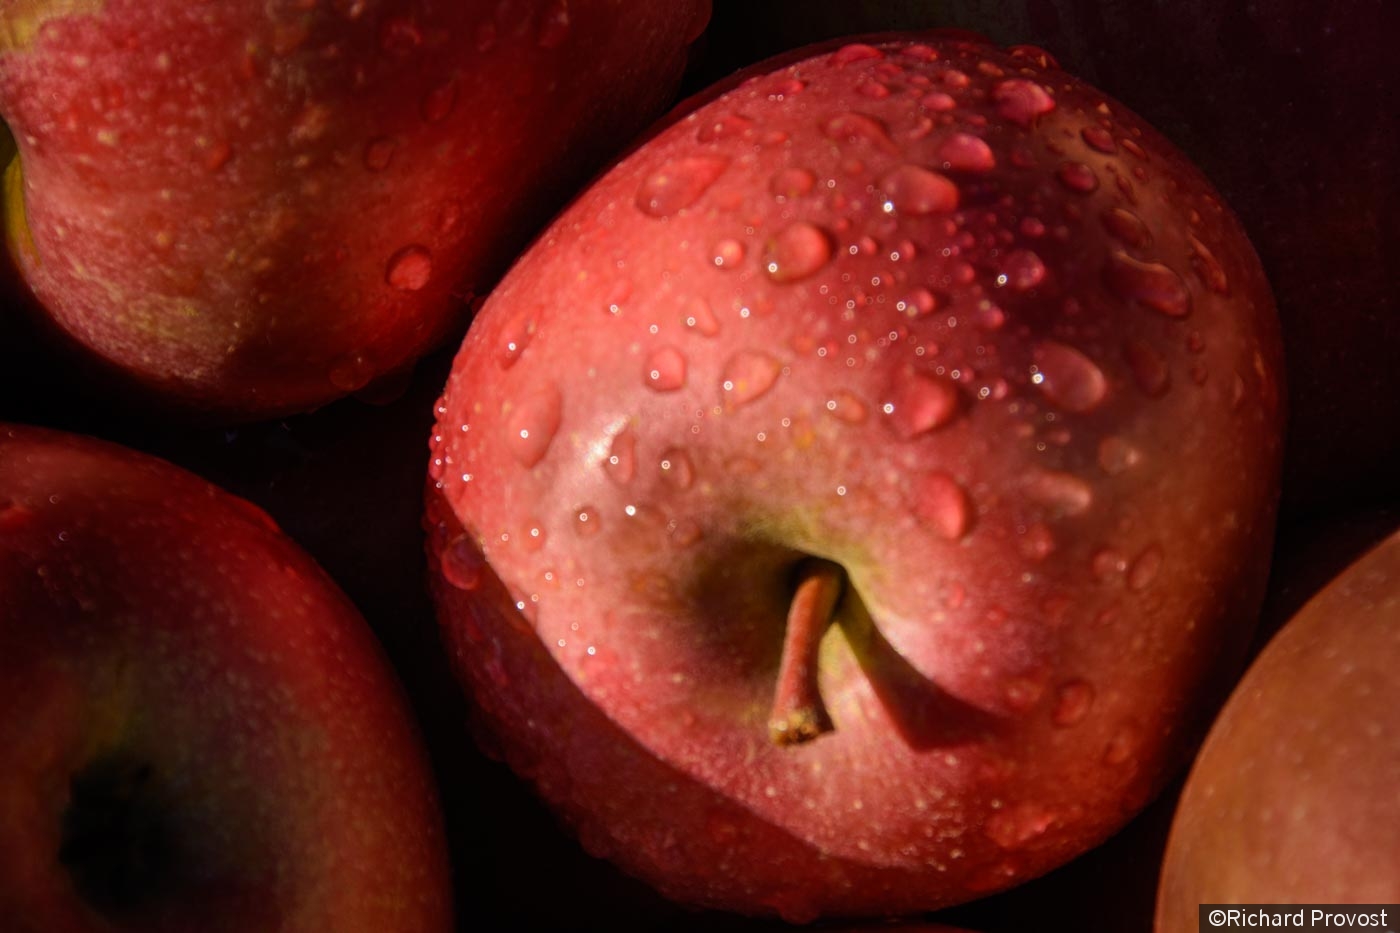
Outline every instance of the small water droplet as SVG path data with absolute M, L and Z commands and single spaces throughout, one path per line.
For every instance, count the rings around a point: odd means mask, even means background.
M 675 489 L 686 490 L 692 486 L 694 479 L 694 467 L 688 455 L 682 450 L 678 448 L 672 448 L 664 452 L 659 465 L 662 479 Z
M 738 267 L 745 257 L 746 251 L 742 243 L 734 238 L 725 238 L 716 243 L 713 250 L 713 263 L 716 267 L 724 269 L 733 269 Z
M 1093 502 L 1093 492 L 1089 484 L 1073 474 L 1061 471 L 1035 470 L 1028 475 L 1022 487 L 1026 495 L 1033 501 L 1062 515 L 1072 516 L 1082 514 L 1088 510 Z
M 692 205 L 715 183 L 728 167 L 729 159 L 716 156 L 693 156 L 674 160 L 648 175 L 639 188 L 635 201 L 638 208 L 647 215 L 658 218 L 671 216 Z
M 667 528 L 672 544 L 683 549 L 695 545 L 703 536 L 703 531 L 699 524 L 690 518 L 683 518 L 667 524 Z
M 386 19 L 381 27 L 380 34 L 381 48 L 393 54 L 402 54 L 410 52 L 420 46 L 423 40 L 422 33 L 411 18 L 399 16 Z
M 1105 548 L 1095 552 L 1091 559 L 1091 565 L 1094 575 L 1103 582 L 1126 573 L 1127 568 L 1127 560 L 1122 554 L 1110 548 Z
M 782 370 L 781 362 L 762 351 L 740 351 L 731 357 L 725 365 L 721 379 L 722 399 L 729 408 L 738 408 L 761 396 L 772 388 Z
M 1101 221 L 1108 233 L 1128 246 L 1141 249 L 1151 245 L 1152 236 L 1149 228 L 1139 215 L 1124 208 L 1116 207 L 1103 212 L 1100 216 Z
M 1134 590 L 1142 590 L 1149 586 L 1158 574 L 1164 561 L 1164 553 L 1161 547 L 1153 544 L 1143 551 L 1133 562 L 1128 570 L 1127 581 L 1130 588 Z
M 820 228 L 810 223 L 799 222 L 786 227 L 768 241 L 764 261 L 765 268 L 771 278 L 778 282 L 794 282 L 811 276 L 823 267 L 832 257 L 832 245 L 829 235 Z
M 1222 266 L 1206 246 L 1196 236 L 1187 234 L 1191 247 L 1191 264 L 1198 277 L 1212 292 L 1227 297 L 1230 291 L 1228 278 Z
M 1073 161 L 1067 161 L 1060 165 L 1057 172 L 1057 176 L 1062 184 L 1067 188 L 1078 193 L 1090 193 L 1097 189 L 1099 182 L 1098 177 L 1090 167 L 1084 163 Z
M 575 532 L 579 537 L 586 538 L 594 537 L 601 529 L 601 519 L 597 508 L 586 506 L 575 510 L 573 524 Z
M 456 80 L 449 80 L 427 91 L 423 99 L 420 108 L 423 119 L 430 124 L 440 122 L 450 115 L 456 104 L 458 92 Z
M 1061 343 L 1047 340 L 1037 345 L 1034 355 L 1039 371 L 1037 386 L 1052 403 L 1067 411 L 1078 413 L 1089 411 L 1098 406 L 1106 397 L 1108 386 L 1107 380 L 1102 371 L 1093 361 L 1077 350 Z
M 204 150 L 203 161 L 205 168 L 210 172 L 216 172 L 229 162 L 232 156 L 232 148 L 230 143 L 225 140 L 219 140 L 212 143 Z
M 1148 344 L 1139 340 L 1131 340 L 1124 344 L 1124 355 L 1134 376 L 1135 381 L 1142 392 L 1150 397 L 1159 397 L 1165 393 L 1169 387 L 1170 375 L 1166 361 Z
M 1023 291 L 1032 289 L 1040 285 L 1046 277 L 1047 271 L 1045 264 L 1035 252 L 1020 248 L 1008 254 L 1002 264 L 1001 273 L 1005 278 L 1005 283 L 1014 290 Z
M 1127 729 L 1122 729 L 1111 738 L 1105 749 L 1103 759 L 1104 763 L 1112 765 L 1120 765 L 1125 763 L 1132 757 L 1136 744 L 1136 740 L 1131 730 Z
M 1044 523 L 1036 522 L 1026 527 L 1024 532 L 1019 536 L 1018 547 L 1022 555 L 1035 562 L 1043 561 L 1053 553 L 1056 543 L 1052 532 Z
M 338 357 L 332 364 L 328 374 L 329 381 L 337 389 L 344 392 L 354 392 L 366 386 L 375 374 L 373 363 L 362 353 L 350 353 Z
M 967 496 L 961 485 L 951 476 L 942 472 L 934 472 L 926 475 L 919 481 L 915 491 L 914 511 L 918 517 L 944 539 L 952 541 L 960 539 L 967 533 L 970 523 L 970 509 Z
M 1055 817 L 1052 811 L 1036 804 L 1020 803 L 993 813 L 986 821 L 984 831 L 993 842 L 1005 849 L 1018 849 L 1045 834 L 1055 824 Z
M 1191 312 L 1192 306 L 1190 291 L 1177 273 L 1161 263 L 1139 261 L 1122 252 L 1114 251 L 1104 269 L 1104 278 L 1109 288 L 1122 299 L 1139 303 L 1151 309 L 1171 317 L 1185 317 Z
M 864 96 L 874 100 L 883 100 L 889 97 L 891 92 L 888 86 L 874 79 L 867 78 L 861 81 L 857 86 L 857 92 Z
M 522 466 L 532 467 L 543 459 L 558 429 L 562 414 L 562 395 L 558 387 L 552 383 L 544 383 L 507 411 L 505 422 L 507 447 Z
M 484 558 L 470 536 L 464 534 L 458 536 L 444 548 L 440 556 L 439 567 L 443 579 L 455 588 L 464 591 L 473 591 L 479 586 L 483 572 Z
M 1098 449 L 1098 463 L 1105 473 L 1112 475 L 1119 475 L 1138 465 L 1142 459 L 1142 453 L 1138 448 L 1119 436 L 1109 436 L 1101 440 Z
M 396 251 L 389 259 L 386 265 L 386 282 L 393 288 L 404 291 L 418 291 L 427 285 L 432 273 L 432 257 L 430 251 L 424 246 L 413 244 Z
M 845 391 L 839 391 L 825 402 L 825 410 L 833 417 L 846 424 L 860 424 L 866 420 L 868 412 L 867 406 L 852 393 Z
M 446 200 L 440 207 L 437 220 L 439 232 L 444 235 L 452 233 L 457 227 L 460 222 L 462 214 L 461 204 L 455 200 Z
M 363 156 L 364 165 L 368 170 L 376 172 L 383 171 L 390 165 L 397 145 L 391 137 L 377 137 L 368 141 L 365 146 Z
M 833 140 L 852 144 L 863 142 L 889 154 L 896 155 L 901 152 L 890 136 L 885 124 L 878 119 L 854 112 L 848 112 L 833 117 L 825 122 L 822 127 L 824 135 Z
M 672 346 L 664 346 L 657 349 L 650 354 L 644 367 L 645 385 L 657 391 L 674 391 L 684 386 L 686 379 L 686 359 L 678 349 Z
M 687 301 L 685 306 L 684 321 L 686 327 L 708 338 L 717 335 L 720 330 L 720 324 L 708 301 L 699 297 L 694 297 Z
M 946 377 L 905 372 L 894 382 L 887 402 L 882 407 L 888 417 L 889 424 L 904 438 L 910 439 L 947 424 L 957 416 L 959 404 L 959 393 L 954 383 Z
M 957 209 L 959 198 L 959 189 L 948 177 L 919 166 L 907 164 L 893 170 L 882 177 L 878 186 L 884 193 L 886 210 L 917 216 L 938 212 L 950 212 Z
M 1056 704 L 1052 714 L 1052 721 L 1056 726 L 1064 728 L 1073 726 L 1083 721 L 1091 709 L 1095 698 L 1095 691 L 1090 684 L 1082 680 L 1073 680 L 1062 685 L 1058 690 Z
M 935 295 L 929 289 L 922 287 L 916 287 L 903 299 L 897 303 L 897 308 L 913 317 L 925 317 L 937 309 L 938 303 Z
M 831 55 L 830 63 L 836 67 L 841 68 L 859 61 L 876 60 L 883 59 L 884 55 L 880 50 L 870 45 L 862 43 L 852 43 L 844 46 Z
M 616 484 L 625 486 L 630 483 L 635 473 L 636 455 L 636 438 L 630 429 L 625 428 L 613 438 L 608 457 L 603 460 L 605 472 Z
M 704 124 L 697 132 L 697 140 L 702 143 L 708 143 L 728 139 L 734 139 L 741 138 L 752 132 L 756 122 L 744 115 L 728 113 L 719 116 Z
M 1090 125 L 1082 129 L 1080 134 L 1085 143 L 1098 152 L 1112 154 L 1117 151 L 1117 146 L 1111 133 L 1103 127 L 1098 125 Z
M 954 133 L 942 142 L 937 150 L 936 158 L 945 170 L 981 173 L 991 171 L 997 164 L 992 148 L 982 138 L 968 133 Z
M 538 47 L 546 49 L 554 49 L 563 45 L 570 35 L 570 16 L 565 0 L 553 0 L 541 15 L 537 41 Z
M 1002 117 L 1022 127 L 1029 127 L 1038 117 L 1055 109 L 1055 101 L 1041 84 L 1026 79 L 1014 78 L 997 83 L 992 90 L 992 97 L 998 112 Z
M 774 197 L 781 199 L 794 199 L 805 195 L 811 192 L 815 186 L 817 180 L 815 174 L 808 169 L 797 167 L 789 167 L 778 171 L 771 177 L 769 187 Z

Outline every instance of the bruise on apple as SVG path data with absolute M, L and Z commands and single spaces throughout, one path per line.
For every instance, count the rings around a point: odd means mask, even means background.
M 1277 493 L 1282 415 L 1278 321 L 1257 259 L 1234 217 L 1185 158 L 1129 111 L 1062 72 L 1045 52 L 932 35 L 874 38 L 758 67 L 664 129 L 585 192 L 502 281 L 468 334 L 436 413 L 430 522 L 442 624 L 459 648 L 458 665 L 509 758 L 576 827 L 588 846 L 685 902 L 792 918 L 923 911 L 969 899 L 1041 874 L 1105 838 L 1151 797 L 1180 763 L 1244 653 L 1262 592 Z

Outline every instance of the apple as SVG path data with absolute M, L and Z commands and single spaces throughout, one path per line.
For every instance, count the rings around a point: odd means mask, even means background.
M 358 612 L 313 562 L 257 508 L 159 460 L 92 439 L 34 428 L 0 425 L 0 910 L 12 930 L 50 932 L 107 928 L 154 930 L 451 930 L 450 881 L 434 783 L 399 687 Z
M 1400 663 L 1400 534 L 1399 530 L 1343 572 L 1297 613 L 1254 662 L 1217 719 L 1192 769 L 1172 827 L 1162 872 L 1157 911 L 1158 933 L 1196 930 L 1198 903 L 1395 903 L 1400 900 L 1400 798 L 1395 791 L 1400 785 L 1400 685 L 1394 674 Z
M 0 14 L 0 109 L 19 145 L 5 182 L 8 243 L 26 282 L 65 340 L 144 397 L 226 419 L 251 419 L 310 409 L 403 368 L 462 323 L 470 291 L 484 287 L 577 182 L 665 105 L 685 66 L 687 44 L 704 28 L 709 0 L 661 5 L 611 0 L 515 0 L 432 4 L 415 0 L 193 4 L 172 0 L 9 3 Z
M 1236 220 L 1199 173 L 1152 128 L 1036 51 L 928 35 L 877 37 L 762 69 L 657 134 L 585 191 L 506 275 L 468 333 L 437 409 L 426 520 L 441 622 L 460 672 L 504 756 L 576 830 L 585 845 L 682 902 L 791 919 L 924 912 L 1007 887 L 1047 871 L 1103 840 L 1149 800 L 1181 762 L 1243 658 L 1262 592 L 1278 487 L 1282 418 L 1278 326 L 1260 265 Z

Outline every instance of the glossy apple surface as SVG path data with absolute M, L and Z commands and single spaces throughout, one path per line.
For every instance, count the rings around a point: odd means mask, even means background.
M 1199 903 L 1395 903 L 1400 897 L 1400 843 L 1394 830 L 1400 823 L 1400 743 L 1400 685 L 1394 674 L 1400 666 L 1400 533 L 1394 534 L 1351 566 L 1301 609 L 1255 661 L 1214 724 L 1189 777 L 1171 832 L 1159 890 L 1158 933 L 1196 929 Z
M 229 418 L 256 418 L 312 408 L 409 364 L 462 320 L 470 290 L 485 286 L 575 183 L 664 106 L 685 65 L 686 48 L 708 18 L 708 0 L 663 5 L 605 0 L 428 3 L 412 0 L 306 3 L 41 2 L 0 6 L 0 110 L 15 135 L 20 155 L 5 177 L 10 249 L 43 308 L 72 342 L 148 396 Z
M 451 930 L 451 891 L 436 792 L 402 694 L 361 617 L 318 567 L 254 507 L 156 459 L 74 435 L 6 425 L 0 431 L 0 909 L 9 930 L 53 932 L 87 930 Z
M 789 917 L 919 911 L 971 898 L 1040 874 L 1103 839 L 1154 794 L 1182 757 L 1223 678 L 1239 664 L 1259 603 L 1277 488 L 1281 422 L 1277 323 L 1259 264 L 1236 222 L 1199 174 L 1150 127 L 1029 49 L 1006 53 L 976 42 L 883 38 L 764 72 L 669 127 L 588 190 L 515 266 L 469 332 L 438 410 L 430 520 L 444 627 L 508 758 L 575 824 L 585 843 L 682 901 Z

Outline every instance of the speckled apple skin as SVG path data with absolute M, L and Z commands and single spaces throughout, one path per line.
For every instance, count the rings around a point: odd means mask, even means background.
M 91 439 L 0 424 L 0 913 L 7 929 L 23 933 L 111 930 L 444 931 L 452 929 L 450 880 L 435 786 L 402 693 L 359 613 L 314 563 L 259 510 L 166 463 Z M 149 764 L 177 854 L 179 876 L 166 880 L 168 890 L 123 916 L 106 916 L 87 906 L 58 857 L 71 779 L 96 761 L 114 759 Z
M 1294 616 L 1254 662 L 1214 723 L 1188 780 L 1176 816 L 1163 865 L 1157 912 L 1158 933 L 1196 930 L 1199 903 L 1257 903 L 1382 904 L 1400 901 L 1400 741 L 1400 564 L 1399 531 L 1350 566 Z
M 576 826 L 587 844 L 682 901 L 791 918 L 924 911 L 1004 888 L 1061 864 L 1118 829 L 1181 763 L 1241 662 L 1263 590 L 1277 494 L 1282 425 L 1280 346 L 1271 295 L 1246 236 L 1204 178 L 1152 129 L 1030 48 L 1004 52 L 967 39 L 885 37 L 763 69 L 668 127 L 585 192 L 509 273 L 469 332 L 439 406 L 430 471 L 440 512 L 430 517 L 443 625 L 507 755 Z M 820 688 L 836 729 L 800 747 L 776 747 L 767 732 L 794 566 L 806 554 L 845 566 L 851 589 L 821 647 Z M 504 595 L 487 592 L 480 554 L 504 583 Z
M 663 4 L 601 0 L 430 3 L 417 0 L 190 4 L 179 0 L 12 0 L 0 6 L 0 111 L 17 139 L 21 170 L 9 182 L 10 243 L 27 283 L 62 332 L 149 397 L 232 420 L 311 409 L 410 363 L 465 319 L 466 296 L 487 286 L 569 189 L 664 106 L 682 74 L 687 46 L 709 18 L 709 0 Z

